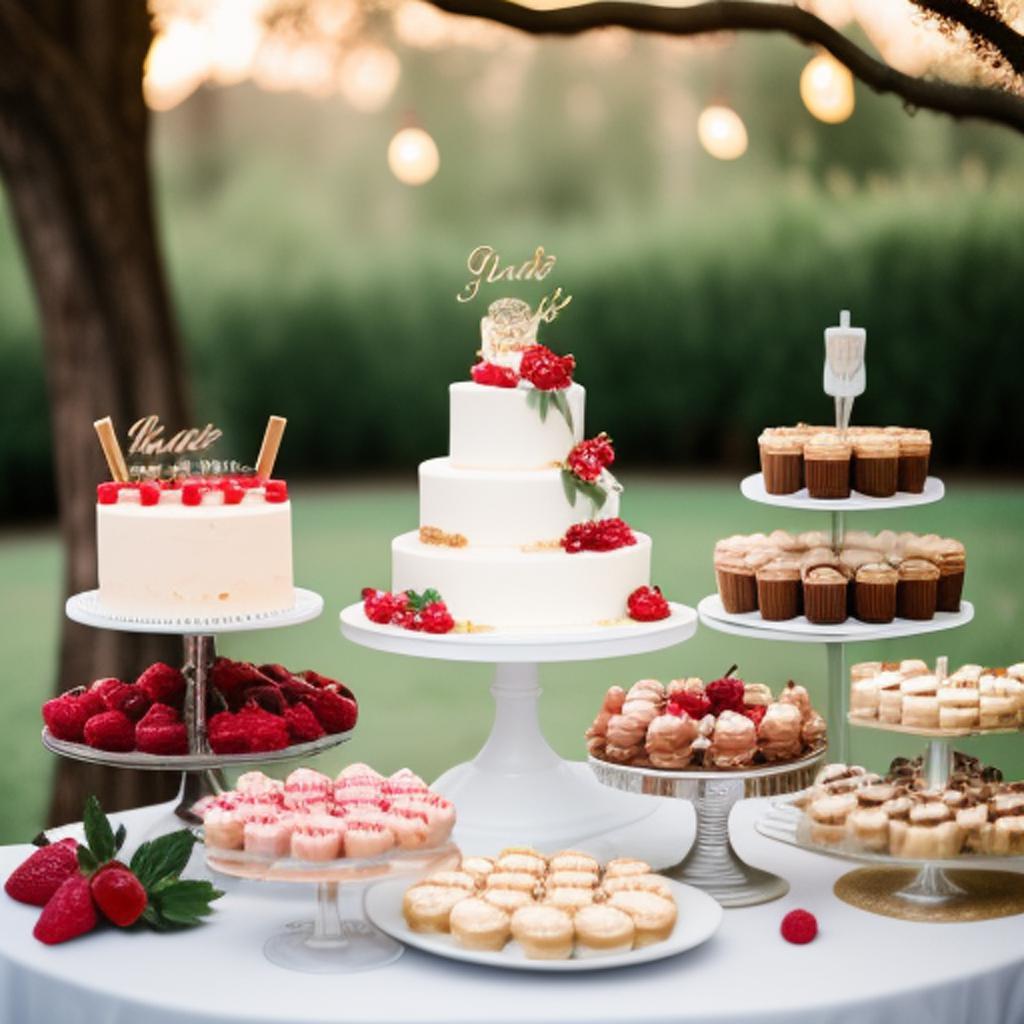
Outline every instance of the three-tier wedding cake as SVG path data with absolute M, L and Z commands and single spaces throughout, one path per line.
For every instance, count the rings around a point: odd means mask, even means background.
M 658 593 L 648 590 L 652 545 L 649 536 L 634 531 L 618 517 L 620 487 L 606 467 L 615 459 L 610 440 L 603 434 L 584 441 L 585 389 L 571 379 L 576 362 L 537 343 L 538 324 L 545 316 L 517 298 L 494 301 L 482 321 L 483 359 L 472 368 L 471 379 L 450 384 L 450 454 L 424 462 L 419 466 L 420 530 L 400 535 L 392 542 L 392 585 L 394 591 L 438 591 L 455 621 L 476 628 L 579 626 L 620 623 L 631 613 L 630 597 L 639 590 L 665 609 L 635 618 L 656 618 L 669 613 Z

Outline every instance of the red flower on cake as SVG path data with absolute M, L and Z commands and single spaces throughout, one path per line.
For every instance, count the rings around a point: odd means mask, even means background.
M 370 621 L 380 624 L 400 624 L 395 620 L 403 615 L 408 604 L 408 596 L 403 593 L 393 594 L 371 588 L 364 588 L 362 594 L 364 605 L 364 612 Z
M 509 367 L 502 366 L 484 361 L 482 361 L 471 368 L 471 377 L 477 384 L 502 388 L 516 388 L 518 381 L 518 375 Z
M 707 695 L 712 705 L 712 713 L 718 715 L 725 710 L 729 710 L 742 714 L 746 714 L 744 701 L 745 687 L 743 681 L 728 676 L 708 683 L 706 690 Z
M 571 355 L 559 356 L 544 345 L 531 345 L 523 352 L 520 368 L 520 376 L 539 390 L 546 391 L 564 389 L 572 383 L 572 374 L 575 367 L 575 358 Z
M 455 626 L 454 620 L 437 591 L 427 590 L 421 595 L 412 591 L 392 593 L 365 587 L 362 593 L 364 601 L 364 612 L 369 620 L 379 624 L 392 625 L 412 631 L 442 634 L 450 632 Z
M 670 696 L 667 708 L 668 712 L 680 718 L 684 712 L 697 721 L 710 712 L 711 706 L 710 701 L 701 693 L 684 691 L 675 693 Z
M 636 538 L 630 526 L 620 517 L 579 523 L 570 527 L 561 541 L 561 546 L 570 554 L 586 551 L 594 551 L 598 552 L 609 551 L 635 544 Z
M 670 608 L 659 587 L 642 586 L 632 592 L 627 601 L 628 616 L 637 621 L 655 621 L 670 617 Z M 679 694 L 673 696 L 672 700 L 681 703 L 677 698 L 686 697 L 697 697 L 700 701 L 707 703 L 705 698 L 692 694 Z M 692 717 L 701 718 L 706 711 L 696 714 L 685 704 L 681 704 Z
M 566 467 L 579 479 L 589 482 L 596 481 L 604 468 L 614 462 L 615 455 L 611 440 L 607 434 L 603 432 L 593 438 L 582 441 L 571 450 L 566 460 Z

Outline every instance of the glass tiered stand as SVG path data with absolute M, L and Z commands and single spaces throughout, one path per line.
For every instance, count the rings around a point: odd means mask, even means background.
M 461 846 L 482 854 L 496 852 L 509 843 L 531 843 L 544 850 L 599 837 L 657 812 L 657 802 L 645 801 L 602 788 L 587 770 L 564 761 L 545 740 L 539 724 L 539 666 L 546 663 L 596 660 L 650 652 L 680 644 L 694 635 L 698 622 L 694 609 L 673 603 L 669 618 L 656 622 L 522 633 L 500 630 L 469 634 L 428 635 L 370 622 L 359 603 L 341 611 L 341 631 L 347 639 L 369 648 L 407 656 L 495 664 L 491 692 L 496 706 L 491 732 L 476 758 L 447 770 L 431 787 L 458 805 L 456 835 Z

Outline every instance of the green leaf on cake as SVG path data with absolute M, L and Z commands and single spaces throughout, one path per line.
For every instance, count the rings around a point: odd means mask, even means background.
M 565 421 L 571 433 L 574 433 L 574 426 L 572 412 L 567 399 L 565 389 L 558 389 L 553 391 L 544 393 L 550 395 L 551 399 Z
M 578 479 L 572 471 L 566 468 L 562 468 L 561 474 L 562 484 L 566 499 L 571 506 L 575 507 L 578 492 L 576 484 Z
M 422 611 L 427 605 L 444 601 L 441 595 L 435 588 L 428 588 L 421 594 L 413 590 L 406 590 L 405 593 L 408 599 L 408 608 L 414 612 Z
M 563 489 L 567 500 L 571 506 L 575 507 L 577 503 L 577 497 L 581 495 L 593 502 L 593 513 L 594 517 L 602 509 L 607 500 L 608 492 L 597 483 L 583 480 L 577 476 L 569 469 L 562 468 L 562 479 Z

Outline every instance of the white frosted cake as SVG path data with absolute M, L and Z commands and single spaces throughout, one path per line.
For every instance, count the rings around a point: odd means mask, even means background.
M 513 299 L 493 303 L 483 321 L 484 361 L 473 368 L 473 380 L 450 384 L 450 454 L 424 462 L 419 466 L 420 529 L 395 538 L 392 544 L 392 591 L 438 591 L 456 622 L 495 628 L 574 626 L 618 623 L 626 618 L 628 596 L 650 582 L 651 540 L 617 519 L 620 487 L 605 467 L 615 458 L 605 434 L 584 442 L 585 389 L 571 380 L 573 357 L 559 357 L 534 341 L 537 321 L 526 304 Z M 585 479 L 572 471 L 586 462 Z
M 109 612 L 137 617 L 180 618 L 194 616 L 250 615 L 283 611 L 294 606 L 291 521 L 291 509 L 284 481 L 258 481 L 252 477 L 208 477 L 171 484 L 153 481 L 131 484 L 104 483 L 98 487 L 97 521 L 99 601 Z

